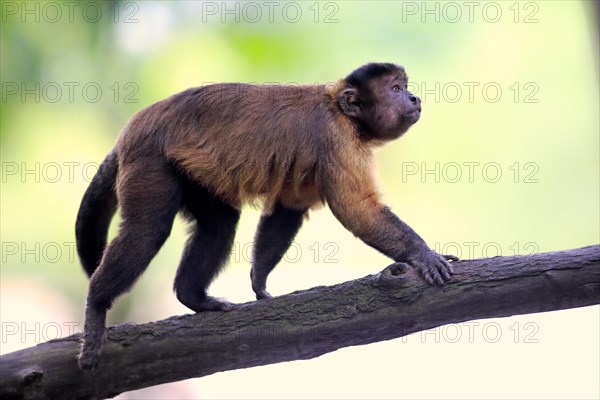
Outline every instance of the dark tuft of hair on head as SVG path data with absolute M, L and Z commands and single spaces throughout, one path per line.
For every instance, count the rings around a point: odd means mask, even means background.
M 364 87 L 367 82 L 374 78 L 385 75 L 400 71 L 404 74 L 404 68 L 396 64 L 390 63 L 370 63 L 362 66 L 355 70 L 344 79 L 351 86 L 358 88 Z

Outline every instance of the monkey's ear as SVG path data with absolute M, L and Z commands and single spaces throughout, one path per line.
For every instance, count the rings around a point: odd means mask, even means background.
M 358 91 L 354 88 L 347 88 L 341 92 L 338 96 L 338 103 L 342 111 L 347 115 L 351 117 L 359 117 L 361 114 L 361 110 L 360 105 L 358 99 Z

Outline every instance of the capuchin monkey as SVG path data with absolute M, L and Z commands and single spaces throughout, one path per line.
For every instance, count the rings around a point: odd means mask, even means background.
M 289 247 L 309 210 L 326 203 L 343 226 L 367 244 L 396 261 L 412 265 L 429 284 L 442 284 L 451 278 L 453 256 L 442 256 L 432 251 L 420 236 L 381 203 L 373 174 L 372 149 L 401 136 L 420 118 L 421 100 L 407 90 L 407 76 L 402 66 L 388 63 L 370 63 L 357 69 L 345 78 L 331 85 L 287 86 L 227 83 L 189 89 L 154 104 L 138 112 L 122 131 L 113 150 L 107 155 L 83 197 L 76 223 L 77 248 L 84 270 L 91 276 L 86 308 L 83 345 L 78 360 L 81 369 L 90 370 L 97 366 L 104 337 L 106 313 L 116 298 L 131 288 L 169 236 L 175 216 L 179 211 L 194 224 L 175 277 L 174 290 L 179 301 L 194 311 L 229 310 L 234 305 L 207 295 L 206 290 L 228 258 L 242 206 L 249 202 L 263 201 L 264 208 L 255 239 L 251 277 L 252 287 L 258 299 L 271 297 L 266 290 L 267 277 Z M 118 205 L 123 218 L 117 236 L 106 246 L 108 227 Z

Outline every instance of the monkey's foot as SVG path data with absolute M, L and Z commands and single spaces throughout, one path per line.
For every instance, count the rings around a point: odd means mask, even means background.
M 210 296 L 205 296 L 199 300 L 192 300 L 182 299 L 179 295 L 178 297 L 179 301 L 184 305 L 189 308 L 196 312 L 209 311 L 230 311 L 238 307 L 237 305 L 224 300 L 223 299 Z
M 453 267 L 449 261 L 454 261 L 458 260 L 458 257 L 451 255 L 441 255 L 430 250 L 428 250 L 409 258 L 408 263 L 417 269 L 417 270 L 427 283 L 431 285 L 435 282 L 439 285 L 444 285 L 446 281 L 450 280 L 453 273 Z
M 200 311 L 230 311 L 236 308 L 238 306 L 235 304 L 227 301 L 220 298 L 213 297 L 208 295 L 200 304 Z
M 258 300 L 270 298 L 272 297 L 270 293 L 266 290 L 266 278 L 259 280 L 255 278 L 254 268 L 253 270 L 252 268 L 251 273 L 252 288 L 256 295 L 256 299 Z
M 256 295 L 256 299 L 259 300 L 265 299 L 272 298 L 272 295 L 264 288 L 260 289 L 254 289 L 254 291 Z
M 78 364 L 79 368 L 85 371 L 91 371 L 97 368 L 100 356 L 101 348 L 101 343 L 98 342 L 94 343 L 89 343 L 86 341 L 83 342 L 82 348 L 78 357 Z
M 250 274 L 251 276 L 252 288 L 256 295 L 257 300 L 265 299 L 273 297 L 266 289 L 266 276 L 263 276 L 265 272 L 258 274 L 261 277 L 257 279 L 256 268 L 254 265 Z M 260 271 L 260 269 L 257 270 Z

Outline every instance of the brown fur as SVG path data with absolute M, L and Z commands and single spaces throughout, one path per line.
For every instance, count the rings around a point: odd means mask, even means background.
M 238 209 L 245 203 L 263 200 L 269 210 L 277 199 L 281 199 L 292 208 L 310 208 L 324 201 L 316 186 L 318 169 L 324 138 L 317 137 L 319 132 L 298 132 L 297 127 L 321 124 L 326 121 L 313 121 L 315 114 L 322 119 L 332 118 L 335 105 L 334 99 L 323 90 L 316 87 L 257 86 L 232 84 L 220 84 L 191 90 L 171 97 L 152 106 L 136 115 L 123 132 L 116 147 L 122 161 L 131 155 L 136 159 L 141 148 L 153 146 L 152 152 L 160 152 L 183 172 L 209 189 L 232 206 Z M 149 131 L 157 138 L 148 138 Z M 302 114 L 296 113 L 298 109 L 305 110 Z
M 98 362 L 106 312 L 116 297 L 130 288 L 168 237 L 175 214 L 181 210 L 194 224 L 175 279 L 175 290 L 179 301 L 195 311 L 230 309 L 232 305 L 206 295 L 206 289 L 226 260 L 232 243 L 241 207 L 246 203 L 263 204 L 263 213 L 256 235 L 252 271 L 252 286 L 258 299 L 269 297 L 265 280 L 291 243 L 308 211 L 326 203 L 344 226 L 365 242 L 397 261 L 409 263 L 418 269 L 429 283 L 450 279 L 451 267 L 445 258 L 431 251 L 420 237 L 381 203 L 373 171 L 373 148 L 400 136 L 420 118 L 421 101 L 406 90 L 407 78 L 403 68 L 393 64 L 367 64 L 333 85 L 289 86 L 266 85 L 262 86 L 228 83 L 190 89 L 147 107 L 132 118 L 121 134 L 113 151 L 107 157 L 83 199 L 77 223 L 78 250 L 85 269 L 91 276 L 86 313 L 85 336 L 78 364 L 84 369 L 93 369 Z M 124 218 L 119 233 L 105 250 L 106 234 L 117 200 Z

